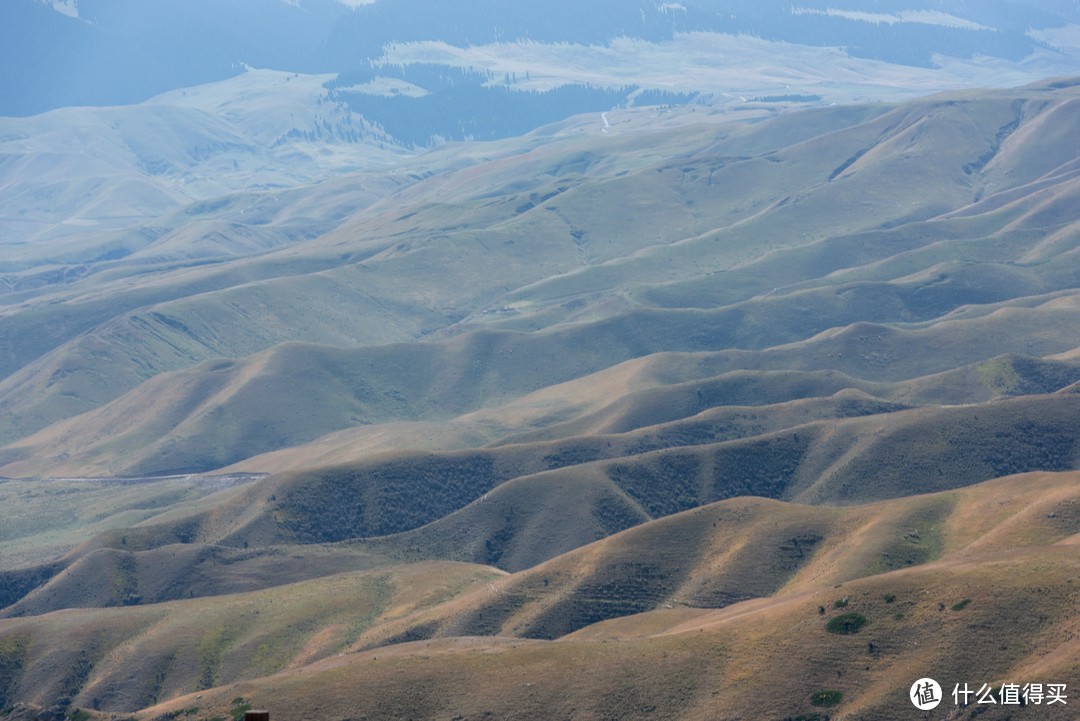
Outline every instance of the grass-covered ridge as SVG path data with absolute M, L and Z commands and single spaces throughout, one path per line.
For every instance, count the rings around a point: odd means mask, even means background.
M 1014 353 L 1036 358 L 1023 368 L 985 366 L 980 377 L 989 394 L 1047 393 L 1060 378 L 1038 358 L 1069 351 L 1067 301 L 1076 279 L 1068 260 L 1072 201 L 1079 191 L 1052 139 L 1071 126 L 1075 88 L 1046 86 L 856 109 L 818 109 L 750 124 L 721 116 L 671 129 L 645 127 L 604 140 L 589 133 L 507 142 L 487 152 L 445 149 L 408 162 L 409 172 L 367 175 L 269 195 L 230 196 L 225 202 L 195 205 L 160 220 L 167 233 L 106 270 L 28 290 L 0 323 L 14 343 L 1 363 L 0 398 L 9 411 L 0 422 L 0 470 L 9 475 L 62 472 L 108 474 L 204 471 L 366 424 L 446 418 L 500 403 L 655 353 L 744 350 L 764 355 L 732 357 L 731 369 L 837 370 L 867 381 L 900 381 Z M 239 246 L 235 254 L 196 264 L 181 254 L 213 225 L 217 234 L 242 237 L 327 218 L 277 246 Z
M 724 501 L 640 526 L 510 576 L 490 568 L 443 562 L 390 566 L 240 594 L 0 620 L 0 660 L 12 674 L 8 700 L 40 703 L 64 689 L 74 707 L 124 713 L 160 701 L 148 717 L 173 709 L 199 719 L 228 714 L 236 697 L 283 712 L 309 704 L 359 704 L 380 718 L 402 712 L 434 717 L 445 708 L 503 708 L 510 718 L 525 718 L 538 693 L 555 704 L 554 687 L 581 703 L 634 688 L 641 698 L 730 709 L 733 690 L 769 686 L 768 668 L 798 681 L 786 692 L 768 697 L 773 714 L 803 713 L 822 704 L 872 706 L 874 714 L 887 719 L 900 663 L 931 662 L 945 673 L 984 673 L 1033 663 L 1063 674 L 1076 657 L 1060 634 L 1077 612 L 1069 583 L 1077 571 L 1073 549 L 1080 526 L 1077 477 L 1074 473 L 1007 477 L 953 492 L 843 508 L 821 508 L 752 498 Z M 941 555 L 882 574 L 877 564 L 930 511 Z M 955 645 L 972 623 L 1001 630 L 1019 614 L 1033 634 L 1022 639 L 969 640 L 981 653 L 957 653 Z M 422 707 L 395 682 L 401 675 L 425 687 L 433 705 Z M 569 684 L 552 670 L 568 665 L 580 679 Z M 63 659 L 53 652 L 58 635 L 67 639 Z M 388 706 L 372 706 L 376 687 Z M 1043 568 L 1054 568 L 1058 581 L 1040 575 Z
M 1076 83 L 1053 83 L 1009 90 L 953 93 L 910 103 L 782 112 L 757 107 L 716 115 L 689 109 L 622 114 L 603 129 L 580 119 L 497 144 L 449 144 L 396 166 L 290 189 L 270 188 L 202 200 L 116 235 L 77 236 L 43 267 L 28 249 L 5 273 L 0 315 L 0 464 L 6 524 L 0 530 L 0 711 L 29 721 L 38 705 L 84 721 L 98 713 L 224 721 L 250 703 L 287 716 L 339 718 L 537 717 L 624 718 L 894 718 L 913 677 L 1062 679 L 1074 670 L 1080 451 L 1080 278 L 1076 271 Z M 225 482 L 198 473 L 266 472 Z M 145 475 L 122 483 L 86 476 Z

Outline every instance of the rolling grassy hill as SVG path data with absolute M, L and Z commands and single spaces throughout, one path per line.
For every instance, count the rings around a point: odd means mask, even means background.
M 268 70 L 251 70 L 225 81 L 158 95 L 141 104 L 106 108 L 70 107 L 27 118 L 2 119 L 5 166 L 0 173 L 8 192 L 0 206 L 0 242 L 15 251 L 5 259 L 6 270 L 19 266 L 12 262 L 56 258 L 79 238 L 91 240 L 110 258 L 94 258 L 85 242 L 83 260 L 119 260 L 132 251 L 115 242 L 118 231 L 139 220 L 148 221 L 196 200 L 205 200 L 248 189 L 285 188 L 349 171 L 389 165 L 407 153 L 362 119 L 330 101 L 323 84 L 333 76 L 304 75 Z M 61 241 L 46 249 L 33 240 Z M 107 246 L 111 230 L 114 242 Z
M 652 353 L 743 349 L 731 369 L 834 369 L 865 380 L 904 380 L 1009 353 L 1043 356 L 1075 347 L 1070 289 L 1075 287 L 1072 155 L 1046 152 L 1045 138 L 1065 132 L 1076 107 L 1075 88 L 1047 86 L 945 97 L 858 112 L 824 109 L 803 134 L 791 132 L 791 118 L 749 125 L 722 121 L 681 132 L 678 157 L 662 157 L 654 130 L 627 134 L 613 147 L 599 148 L 593 135 L 503 141 L 482 158 L 452 148 L 414 162 L 426 175 L 361 207 L 311 239 L 292 239 L 283 247 L 242 245 L 247 229 L 287 229 L 300 205 L 343 190 L 337 184 L 289 197 L 292 210 L 269 213 L 270 202 L 241 199 L 262 221 L 214 225 L 209 237 L 235 238 L 241 257 L 191 267 L 187 261 L 132 280 L 138 261 L 121 262 L 105 283 L 98 273 L 9 305 L 2 322 L 13 340 L 0 396 L 8 411 L 0 434 L 9 441 L 4 473 L 133 473 L 208 470 L 360 424 L 439 417 L 471 411 Z M 190 208 L 171 223 L 238 213 L 232 202 Z M 203 229 L 173 231 L 178 249 L 208 235 Z M 306 389 L 295 382 L 297 367 L 319 382 Z M 320 410 L 307 415 L 295 396 L 310 397 Z M 53 449 L 51 461 L 32 448 L 44 443 Z M 34 334 L 43 323 L 58 335 Z M 101 426 L 118 430 L 95 439 Z M 85 411 L 100 415 L 64 421 Z
M 330 165 L 336 176 L 351 140 L 286 187 L 203 189 L 111 228 L 67 234 L 54 245 L 21 244 L 0 271 L 0 474 L 6 517 L 0 537 L 0 712 L 21 720 L 76 713 L 220 721 L 253 703 L 296 718 L 655 718 L 908 719 L 905 691 L 921 675 L 949 682 L 1075 683 L 1080 513 L 1080 271 L 1077 263 L 1080 84 L 1062 79 L 1009 90 L 952 92 L 902 104 L 824 107 L 798 112 L 680 108 L 624 110 L 615 124 L 580 117 L 495 143 L 451 143 L 393 164 L 303 185 Z M 235 148 L 192 159 L 183 173 L 219 176 Z M 1029 707 L 986 711 L 986 718 L 1066 718 L 1065 710 Z M 203 88 L 185 103 L 229 117 L 219 88 Z M 253 133 L 252 147 L 275 143 L 277 109 Z M 143 161 L 157 152 L 121 129 L 101 142 L 125 138 Z M 186 138 L 203 126 L 185 114 L 167 127 Z M 250 73 L 240 99 L 268 103 Z M 124 483 L 87 476 L 141 476 Z
M 778 719 L 815 710 L 810 698 L 819 691 L 838 690 L 838 710 L 854 718 L 906 718 L 902 697 L 913 678 L 927 674 L 942 679 L 1072 678 L 1078 659 L 1067 637 L 1076 620 L 1076 541 L 1080 532 L 1080 486 L 1075 473 L 1011 476 L 955 491 L 842 508 L 825 508 L 758 499 L 731 499 L 639 526 L 508 577 L 488 567 L 428 562 L 339 575 L 240 594 L 98 610 L 75 610 L 0 620 L 0 641 L 7 669 L 6 702 L 41 703 L 67 693 L 76 707 L 120 712 L 189 692 L 145 713 L 149 718 L 171 709 L 202 719 L 224 714 L 247 701 L 285 715 L 307 708 L 333 719 L 359 712 L 378 719 L 404 713 L 427 719 L 451 711 L 527 718 L 561 688 L 557 707 L 592 719 L 623 713 L 648 718 L 734 717 L 745 712 Z M 855 614 L 866 621 L 851 635 L 829 633 L 830 621 Z M 1000 633 L 1019 617 L 1026 634 Z M 55 634 L 67 638 L 63 654 L 56 650 Z M 409 687 L 423 687 L 425 694 L 400 693 Z
M 671 392 L 641 399 L 628 419 L 625 406 L 606 417 L 613 427 L 558 440 L 506 443 L 486 449 L 430 452 L 383 452 L 349 464 L 286 473 L 234 491 L 210 508 L 158 514 L 121 536 L 115 531 L 101 543 L 118 551 L 145 550 L 180 541 L 258 547 L 269 544 L 326 542 L 403 533 L 391 546 L 410 548 L 413 557 L 448 557 L 520 570 L 629 526 L 720 499 L 749 495 L 831 504 L 847 504 L 958 487 L 1017 472 L 1072 469 L 1080 463 L 1075 397 L 1066 384 L 1079 373 L 1073 365 L 1004 357 L 965 371 L 984 380 L 982 392 L 1005 376 L 1015 385 L 1014 367 L 1050 369 L 1052 384 L 1065 386 L 1063 392 L 1013 397 L 949 407 L 912 407 L 881 399 L 850 387 L 853 379 L 819 374 L 730 374 L 685 390 L 684 401 L 671 408 Z M 931 391 L 933 379 L 917 379 L 916 383 L 864 385 L 886 396 Z M 736 405 L 752 396 L 764 405 Z
M 339 653 L 369 624 L 447 599 L 476 583 L 486 582 L 499 574 L 489 569 L 450 564 L 431 564 L 340 575 L 241 595 L 182 601 L 145 607 L 68 612 L 5 621 L 4 660 L 21 672 L 16 677 L 6 674 L 5 705 L 18 698 L 45 703 L 58 698 L 86 696 L 86 706 L 116 709 L 139 708 L 192 688 L 206 689 L 235 679 L 255 677 Z
M 926 563 L 1039 544 L 1049 545 L 1074 539 L 1080 528 L 1077 512 L 1075 474 L 1034 474 L 991 481 L 964 489 L 845 508 L 808 506 L 748 497 L 723 501 L 639 526 L 523 570 L 497 583 L 497 592 L 485 588 L 444 608 L 431 610 L 395 624 L 364 642 L 371 644 L 406 635 L 419 639 L 447 636 L 494 635 L 555 639 L 602 621 L 666 607 L 717 608 L 757 598 L 821 588 Z
M 43 561 L 51 561 L 91 538 L 113 528 L 124 528 L 182 508 L 192 511 L 213 507 L 238 489 L 239 485 L 258 477 L 242 474 L 213 477 L 180 477 L 153 479 L 84 479 L 54 480 L 46 484 L 30 480 L 0 479 L 0 501 L 5 509 L 0 568 L 6 569 L 24 567 Z

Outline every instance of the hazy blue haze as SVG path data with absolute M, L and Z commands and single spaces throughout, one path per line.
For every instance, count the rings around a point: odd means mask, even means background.
M 361 67 L 381 56 L 386 43 L 436 39 L 457 45 L 519 40 L 603 44 L 620 35 L 658 41 L 679 32 L 695 30 L 752 34 L 765 39 L 846 48 L 852 55 L 925 66 L 935 51 L 966 58 L 974 53 L 1017 61 L 1036 46 L 1025 31 L 1080 21 L 1080 11 L 1072 0 L 889 1 L 809 0 L 793 4 L 801 8 L 833 8 L 880 13 L 933 9 L 995 29 L 991 31 L 913 23 L 875 24 L 821 14 L 791 12 L 792 2 L 749 0 L 685 0 L 680 11 L 656 0 L 550 0 L 544 3 L 479 0 L 452 3 L 438 0 L 384 0 L 352 11 L 335 0 L 303 0 L 298 7 L 280 0 L 79 0 L 79 19 L 62 15 L 38 0 L 6 0 L 0 7 L 0 115 L 28 115 L 67 105 L 132 103 L 167 90 L 223 79 L 241 71 L 243 65 L 301 72 L 340 72 Z

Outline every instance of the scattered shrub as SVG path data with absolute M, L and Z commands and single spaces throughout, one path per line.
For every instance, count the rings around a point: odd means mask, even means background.
M 966 598 L 951 606 L 951 611 L 959 611 L 963 609 L 970 604 L 971 600 L 972 599 Z
M 244 718 L 247 711 L 252 709 L 252 705 L 249 703 L 244 703 L 233 707 L 230 711 L 232 721 L 242 721 Z
M 812 705 L 820 707 L 830 707 L 838 705 L 842 698 L 842 691 L 829 689 L 815 692 L 811 695 L 810 700 Z
M 848 612 L 840 615 L 833 618 L 828 621 L 825 627 L 828 632 L 844 635 L 854 634 L 859 632 L 862 627 L 866 624 L 867 619 L 859 613 L 853 612 Z

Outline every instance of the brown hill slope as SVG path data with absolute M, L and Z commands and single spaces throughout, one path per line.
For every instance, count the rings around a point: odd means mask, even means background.
M 0 700 L 6 707 L 16 700 L 50 705 L 58 698 L 67 698 L 82 706 L 127 711 L 192 690 L 208 688 L 242 678 L 253 678 L 334 655 L 348 647 L 367 626 L 445 600 L 477 583 L 485 583 L 501 575 L 492 569 L 456 564 L 422 564 L 393 569 L 338 575 L 246 594 L 113 609 L 67 611 L 0 622 L 0 655 L 5 667 Z
M 351 465 L 284 474 L 238 490 L 212 508 L 161 515 L 139 526 L 102 535 L 61 561 L 59 576 L 55 564 L 31 573 L 8 574 L 14 600 L 42 586 L 8 612 L 118 603 L 130 596 L 145 597 L 145 602 L 177 597 L 136 570 L 146 564 L 171 583 L 180 583 L 194 561 L 205 561 L 207 551 L 192 549 L 177 554 L 175 543 L 217 544 L 256 549 L 288 543 L 316 543 L 394 535 L 368 542 L 371 550 L 399 558 L 445 558 L 495 565 L 508 570 L 524 569 L 631 526 L 720 499 L 752 495 L 817 503 L 854 503 L 954 488 L 1017 472 L 1074 469 L 1080 460 L 1078 408 L 1071 394 L 1028 396 L 954 407 L 899 410 L 876 401 L 843 393 L 833 397 L 754 407 L 724 407 L 679 421 L 628 432 L 565 441 L 507 445 L 488 450 L 384 455 Z M 127 585 L 100 584 L 100 563 L 111 568 L 122 562 L 130 567 Z M 261 552 L 224 552 L 273 567 L 274 550 L 265 560 Z M 196 584 L 202 593 L 219 593 L 232 587 L 211 581 Z M 172 552 L 134 554 L 165 548 Z
M 895 384 L 862 381 L 831 371 L 731 371 L 709 378 L 698 354 L 661 353 L 635 359 L 566 383 L 556 384 L 495 407 L 484 408 L 441 422 L 392 422 L 331 433 L 307 444 L 255 456 L 223 470 L 246 471 L 271 468 L 281 471 L 357 462 L 375 453 L 404 450 L 452 450 L 469 447 L 556 441 L 559 449 L 597 445 L 586 437 L 642 430 L 640 450 L 721 440 L 793 426 L 818 418 L 854 416 L 898 410 L 914 405 L 981 403 L 1000 396 L 1056 392 L 1080 378 L 1080 363 L 1010 355 Z M 747 404 L 775 403 L 805 397 L 807 401 L 753 412 Z
M 465 553 L 461 558 L 513 568 L 525 567 L 575 547 L 574 538 L 591 540 L 628 525 L 642 513 L 655 518 L 723 498 L 754 495 L 822 503 L 851 503 L 958 487 L 1021 471 L 1074 469 L 1080 461 L 1079 408 L 1070 394 L 1015 398 L 966 407 L 921 409 L 811 423 L 726 441 L 710 440 L 707 421 L 703 438 L 690 436 L 688 446 L 668 439 L 663 450 L 651 450 L 642 434 L 596 438 L 592 443 L 503 447 L 495 451 L 415 455 L 282 477 L 259 489 L 260 496 L 274 495 L 254 516 L 250 507 L 239 523 L 215 526 L 215 537 L 228 527 L 228 542 L 332 541 L 404 531 L 433 521 L 412 541 Z M 519 558 L 468 555 L 496 543 L 494 535 L 528 553 Z M 555 526 L 537 521 L 542 508 L 563 520 Z M 594 499 L 584 506 L 574 493 Z M 473 540 L 464 545 L 459 526 Z M 518 536 L 527 528 L 540 535 Z
M 833 529 L 804 554 L 805 560 L 785 567 L 740 561 L 742 530 L 752 542 L 783 541 L 800 520 L 797 509 L 759 501 L 729 501 L 636 529 L 448 602 L 460 621 L 496 615 L 496 619 L 543 617 L 536 610 L 578 601 L 582 608 L 603 608 L 601 590 L 625 585 L 651 593 L 670 579 L 669 598 L 684 599 L 705 588 L 697 582 L 772 572 L 787 586 L 772 598 L 736 603 L 721 610 L 663 609 L 590 626 L 557 642 L 454 638 L 375 649 L 181 698 L 146 711 L 147 718 L 171 709 L 201 718 L 225 714 L 241 699 L 285 716 L 315 711 L 330 718 L 444 717 L 446 713 L 521 718 L 564 713 L 585 718 L 793 718 L 800 714 L 839 713 L 851 719 L 905 719 L 912 715 L 905 695 L 913 680 L 928 675 L 941 681 L 948 695 L 954 683 L 1070 683 L 1080 666 L 1072 636 L 1078 611 L 1071 583 L 1077 580 L 1077 478 L 1075 474 L 1007 478 L 937 497 L 913 498 L 849 509 L 812 509 L 801 521 Z M 941 560 L 848 581 L 845 574 L 872 571 L 867 561 L 905 562 L 896 549 L 922 542 L 941 551 Z M 673 561 L 670 533 L 685 533 L 683 546 L 702 563 L 686 585 Z M 1012 718 L 1068 718 L 1068 708 L 1008 708 Z M 866 619 L 854 634 L 833 634 L 826 629 L 835 617 Z M 672 576 L 649 576 L 642 564 L 669 552 L 661 564 Z M 833 707 L 814 706 L 819 693 L 832 692 Z M 1018 618 L 1025 624 L 1023 635 L 1008 632 Z M 444 615 L 446 610 L 419 611 L 419 618 Z M 528 596 L 523 604 L 508 603 L 518 595 Z M 997 708 L 985 717 L 1004 718 Z M 548 587 L 536 574 L 548 573 Z
M 504 674 L 531 674 L 536 693 L 560 681 L 551 664 L 606 681 L 575 686 L 575 703 L 604 712 L 607 692 L 628 693 L 659 708 L 673 687 L 684 702 L 660 712 L 662 718 L 694 718 L 699 703 L 703 714 L 730 714 L 746 693 L 787 677 L 768 713 L 793 713 L 817 690 L 841 689 L 846 710 L 883 709 L 919 675 L 964 679 L 966 674 L 999 682 L 1015 671 L 1056 680 L 1077 661 L 1064 637 L 1076 620 L 1076 595 L 1068 585 L 1078 572 L 1075 544 L 1080 535 L 1080 481 L 1074 473 L 1015 476 L 954 491 L 847 508 L 812 508 L 756 498 L 726 501 L 643 525 L 510 577 L 485 567 L 424 563 L 330 577 L 238 595 L 99 610 L 80 609 L 0 621 L 0 644 L 8 673 L 4 702 L 46 702 L 67 695 L 79 706 L 125 711 L 219 683 L 242 682 L 175 702 L 209 718 L 238 695 L 269 705 L 278 713 L 341 703 L 366 704 L 386 661 L 394 674 L 425 686 L 430 709 L 414 709 L 417 697 L 383 686 L 384 707 L 367 713 L 442 713 L 461 704 L 521 703 L 533 687 L 491 685 Z M 352 669 L 324 677 L 325 664 L 306 665 L 351 649 L 441 635 L 560 636 L 581 629 L 557 644 L 492 639 L 413 644 L 338 657 L 330 667 Z M 843 613 L 861 613 L 867 625 L 852 637 L 827 634 L 825 623 Z M 672 686 L 695 660 L 710 659 L 707 685 Z M 1018 617 L 1026 620 L 1024 636 L 994 634 Z M 973 625 L 993 632 L 963 639 Z M 737 602 L 756 593 L 769 599 Z M 656 675 L 636 676 L 647 665 Z M 289 679 L 303 679 L 304 692 Z
M 193 206 L 133 235 L 131 257 L 28 282 L 0 302 L 0 472 L 17 475 L 185 471 L 282 460 L 291 470 L 219 495 L 140 496 L 148 505 L 50 521 L 42 547 L 8 553 L 34 562 L 0 570 L 6 618 L 0 619 L 0 709 L 15 701 L 132 711 L 171 698 L 192 720 L 224 718 L 250 698 L 290 713 L 332 718 L 562 715 L 589 718 L 899 718 L 911 680 L 1071 682 L 1076 674 L 1076 541 L 1080 534 L 1076 473 L 1005 476 L 1022 471 L 1072 471 L 1080 461 L 1077 374 L 1080 165 L 1071 139 L 1080 105 L 1076 83 L 942 96 L 900 106 L 833 110 L 754 124 L 712 123 L 603 140 L 586 133 L 447 147 L 408 166 L 409 178 L 233 197 Z M 106 531 L 58 559 L 99 520 Z
M 687 351 L 731 346 L 734 334 L 726 311 L 665 310 L 645 311 L 535 334 L 492 332 L 474 333 L 442 343 L 405 344 L 348 350 L 293 343 L 239 362 L 219 361 L 174 375 L 161 376 L 103 408 L 59 424 L 2 450 L 2 471 L 12 475 L 31 475 L 44 470 L 103 474 L 199 471 L 224 466 L 255 454 L 306 441 L 342 427 L 367 421 L 452 415 L 596 371 L 622 359 L 663 350 Z M 719 351 L 701 359 L 700 368 L 710 375 L 741 369 L 837 370 L 865 380 L 896 381 L 939 372 L 1006 353 L 1049 354 L 1071 349 L 1080 333 L 1073 296 L 1052 299 L 1035 306 L 1000 308 L 985 316 L 943 321 L 913 330 L 860 323 L 761 351 Z
M 666 607 L 718 608 L 749 599 L 821 588 L 914 565 L 1030 546 L 1070 542 L 1080 531 L 1080 490 L 1076 473 L 1064 474 L 1034 474 L 997 479 L 962 489 L 844 508 L 797 505 L 757 498 L 740 498 L 720 502 L 641 525 L 517 573 L 456 602 L 377 629 L 361 639 L 360 644 L 381 644 L 392 640 L 481 635 L 504 635 L 555 639 L 599 621 Z
M 246 592 L 354 571 L 365 570 L 390 564 L 391 560 L 360 549 L 315 546 L 267 547 L 252 550 L 186 543 L 166 545 L 143 551 L 126 551 L 107 547 L 75 552 L 67 559 L 41 569 L 42 575 L 49 571 L 54 573 L 47 582 L 0 611 L 0 617 L 37 616 L 57 610 L 73 608 L 100 608 L 154 604 L 175 600 Z M 19 575 L 8 571 L 0 579 L 11 584 Z M 121 531 L 119 545 L 126 548 L 127 535 Z
M 34 480 L 0 479 L 0 503 L 4 509 L 4 522 L 0 534 L 0 569 L 27 567 L 37 562 L 54 560 L 92 537 L 110 529 L 128 527 L 154 518 L 179 508 L 187 508 L 189 513 L 214 506 L 246 483 L 260 477 L 252 474 L 237 474 L 228 476 L 184 477 L 145 479 L 57 479 L 44 483 Z

